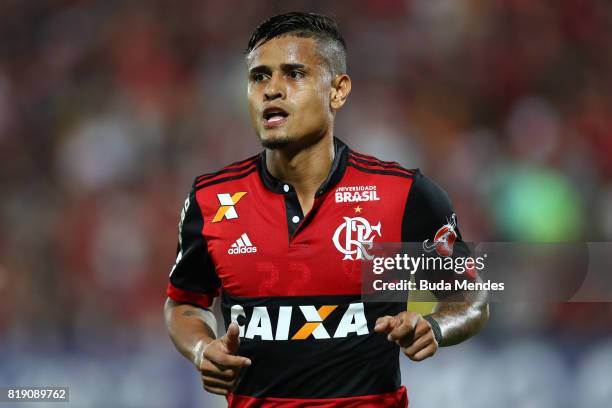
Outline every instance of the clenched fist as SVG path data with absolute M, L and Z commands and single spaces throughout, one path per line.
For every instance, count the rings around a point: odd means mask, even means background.
M 251 360 L 247 358 L 236 355 L 240 344 L 239 335 L 239 326 L 234 322 L 229 325 L 226 335 L 207 344 L 202 342 L 197 344 L 195 353 L 196 357 L 194 363 L 201 374 L 204 389 L 212 393 L 220 395 L 226 395 L 234 389 L 242 370 L 251 365 Z
M 395 316 L 384 316 L 377 319 L 374 331 L 380 333 L 386 333 L 389 341 L 396 342 L 402 349 L 403 353 L 413 361 L 421 361 L 434 355 L 438 348 L 438 344 L 436 340 L 430 323 L 419 314 L 414 312 L 407 311 L 399 313 Z

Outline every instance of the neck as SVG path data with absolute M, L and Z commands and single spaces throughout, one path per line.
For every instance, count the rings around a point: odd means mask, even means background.
M 334 158 L 334 144 L 332 134 L 327 134 L 314 143 L 295 151 L 290 149 L 266 149 L 266 160 L 267 168 L 271 175 L 278 179 L 286 182 L 292 185 L 299 194 L 313 194 L 316 190 L 329 174 Z

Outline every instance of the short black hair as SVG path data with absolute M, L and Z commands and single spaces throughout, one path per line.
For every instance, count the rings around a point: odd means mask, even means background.
M 321 55 L 327 62 L 332 75 L 346 73 L 346 63 L 347 47 L 338 27 L 338 22 L 333 18 L 321 14 L 301 12 L 292 12 L 271 17 L 261 23 L 252 34 L 245 51 L 247 55 L 256 48 L 274 38 L 288 35 L 306 38 L 314 38 L 319 44 Z

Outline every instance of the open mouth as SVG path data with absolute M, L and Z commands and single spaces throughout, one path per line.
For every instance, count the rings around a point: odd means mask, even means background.
M 271 107 L 265 109 L 263 113 L 264 125 L 267 128 L 275 127 L 280 125 L 284 123 L 289 115 L 286 111 L 280 108 L 276 107 Z

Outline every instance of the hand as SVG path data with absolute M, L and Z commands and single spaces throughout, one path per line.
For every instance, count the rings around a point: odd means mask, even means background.
M 386 316 L 378 318 L 374 329 L 375 332 L 387 334 L 388 340 L 395 342 L 401 347 L 404 354 L 413 361 L 421 361 L 434 355 L 438 348 L 438 344 L 436 340 L 432 329 L 428 321 L 424 319 L 420 314 L 413 312 L 406 311 L 400 313 L 395 316 Z
M 203 385 L 204 389 L 209 392 L 220 395 L 226 395 L 234 389 L 237 383 L 242 370 L 251 365 L 251 360 L 247 358 L 236 355 L 240 344 L 239 335 L 239 326 L 233 321 L 229 326 L 226 334 L 220 338 L 216 339 L 209 343 L 199 342 L 196 346 L 196 357 L 194 362 L 202 377 Z

